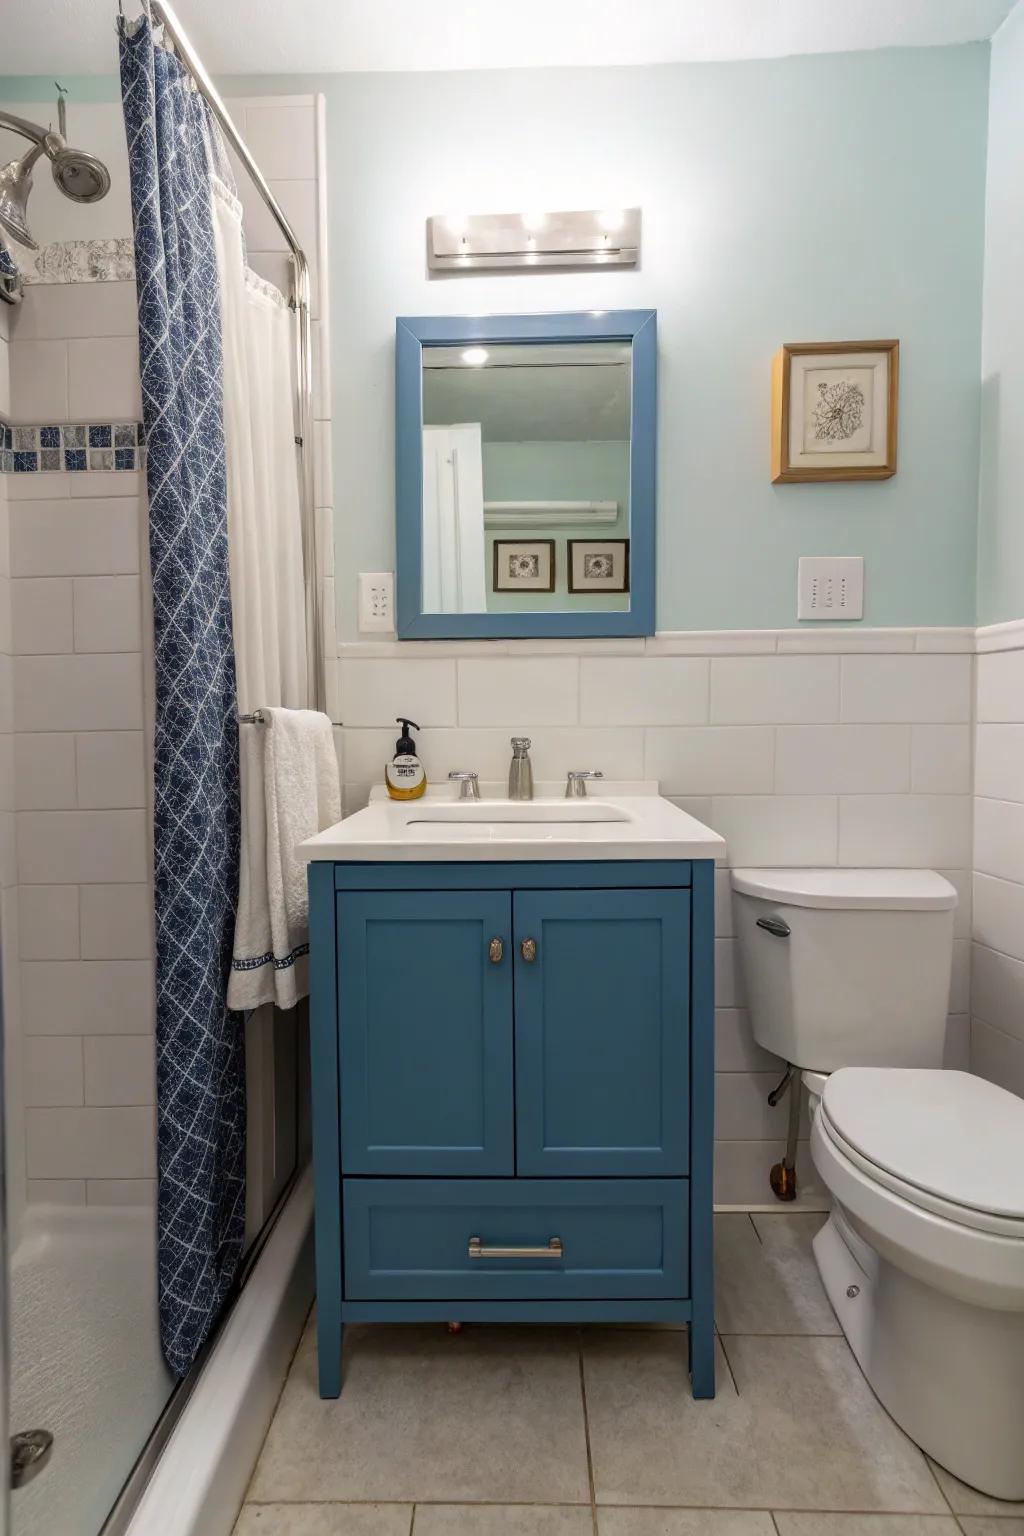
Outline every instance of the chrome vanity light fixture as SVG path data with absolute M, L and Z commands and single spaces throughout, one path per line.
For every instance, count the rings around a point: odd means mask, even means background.
M 601 210 L 491 214 L 447 214 L 431 216 L 427 221 L 428 267 L 435 271 L 454 271 L 487 268 L 542 266 L 576 267 L 595 265 L 635 265 L 640 257 L 641 209 L 610 208 Z
M 73 202 L 93 203 L 104 197 L 110 188 L 110 174 L 104 163 L 92 154 L 70 147 L 66 141 L 66 118 L 65 93 L 59 85 L 57 103 L 59 132 L 0 110 L 0 125 L 8 128 L 31 141 L 32 147 L 21 156 L 0 168 L 0 228 L 21 244 L 35 250 L 39 245 L 32 235 L 27 220 L 27 205 L 33 182 L 32 171 L 37 160 L 45 154 L 50 160 L 53 178 L 61 192 Z

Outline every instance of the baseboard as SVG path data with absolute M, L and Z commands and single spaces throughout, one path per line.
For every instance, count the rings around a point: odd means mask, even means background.
M 188 1401 L 163 1450 L 127 1530 L 127 1536 L 230 1536 L 314 1296 L 312 1173 L 308 1168 L 296 1185 L 215 1344 Z

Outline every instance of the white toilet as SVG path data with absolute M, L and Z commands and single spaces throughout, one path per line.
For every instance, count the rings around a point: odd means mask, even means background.
M 736 870 L 732 876 L 738 949 L 754 1035 L 760 1044 L 802 1071 L 812 1106 L 811 1151 L 816 1168 L 833 1197 L 832 1213 L 813 1243 L 823 1282 L 858 1362 L 880 1400 L 913 1440 L 960 1479 L 999 1499 L 1024 1500 L 1024 1100 L 966 1072 L 942 1071 L 956 892 L 931 870 Z

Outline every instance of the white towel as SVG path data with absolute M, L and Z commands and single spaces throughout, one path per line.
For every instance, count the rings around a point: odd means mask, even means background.
M 329 716 L 316 711 L 269 708 L 263 711 L 267 724 L 241 727 L 240 754 L 243 817 L 239 897 L 227 1001 L 232 1009 L 249 1010 L 271 1001 L 282 1009 L 291 1009 L 308 991 L 308 897 L 306 865 L 295 853 L 300 842 L 341 819 L 339 774 Z

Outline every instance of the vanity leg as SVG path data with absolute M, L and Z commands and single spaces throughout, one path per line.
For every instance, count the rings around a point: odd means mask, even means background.
M 317 1325 L 319 1396 L 323 1399 L 338 1398 L 342 1387 L 342 1351 L 344 1328 L 339 1315 L 333 1322 L 324 1318 L 322 1309 L 318 1302 Z
M 690 1323 L 688 1333 L 688 1361 L 693 1398 L 698 1399 L 712 1399 L 715 1395 L 715 1341 L 713 1320 L 711 1316 L 699 1320 L 695 1314 Z

